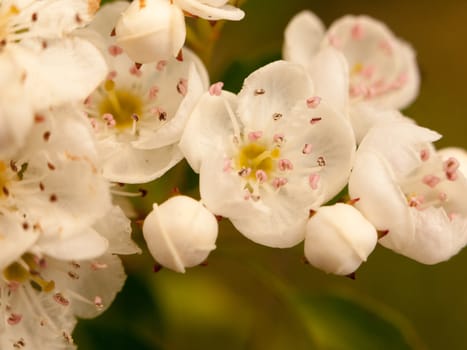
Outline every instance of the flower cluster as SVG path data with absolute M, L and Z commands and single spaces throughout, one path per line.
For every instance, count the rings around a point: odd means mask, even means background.
M 219 217 L 228 218 L 239 232 L 257 244 L 284 249 L 304 242 L 304 255 L 310 264 L 329 273 L 351 276 L 373 251 L 377 243 L 424 264 L 432 264 L 447 260 L 467 244 L 467 153 L 454 147 L 438 151 L 433 144 L 441 135 L 420 126 L 399 111 L 416 99 L 420 81 L 414 51 L 380 22 L 365 16 L 347 16 L 334 22 L 327 31 L 319 19 L 308 10 L 293 17 L 284 33 L 283 60 L 272 62 L 248 75 L 239 94 L 223 90 L 223 82 L 210 84 L 207 70 L 197 54 L 184 46 L 186 34 L 185 17 L 195 17 L 210 21 L 243 19 L 243 11 L 224 0 L 151 0 L 117 1 L 100 8 L 95 0 L 28 1 L 8 0 L 0 2 L 0 114 L 0 316 L 0 349 L 74 349 L 72 333 L 77 317 L 94 317 L 108 307 L 126 279 L 119 255 L 141 252 L 131 239 L 131 221 L 117 203 L 115 185 L 147 183 L 156 180 L 184 158 L 199 177 L 199 200 L 180 195 L 153 206 L 151 213 L 140 213 L 145 219 L 141 230 L 150 252 L 158 264 L 179 272 L 202 263 L 216 246 Z

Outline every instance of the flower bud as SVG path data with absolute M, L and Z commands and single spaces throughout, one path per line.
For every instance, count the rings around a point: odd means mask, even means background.
M 178 54 L 183 45 L 185 40 L 186 32 L 183 11 L 177 6 L 172 4 L 166 0 L 134 0 L 122 14 L 115 28 L 116 40 L 118 45 L 122 47 L 130 58 L 136 62 L 141 63 L 148 63 L 167 59 Z
M 360 212 L 352 206 L 341 203 L 330 206 L 321 207 L 317 211 L 309 220 L 306 227 L 305 248 L 305 257 L 312 265 L 326 272 L 341 275 L 348 275 L 352 273 L 364 262 L 375 247 L 377 242 L 377 234 L 376 230 L 370 222 L 366 220 Z
M 218 229 L 217 221 L 214 215 L 210 212 L 198 201 L 186 196 L 175 196 L 160 205 L 154 204 L 153 211 L 149 213 L 144 222 L 142 230 L 145 239 L 150 252 L 157 262 L 166 267 L 178 272 L 184 273 L 186 267 L 190 267 L 198 265 L 206 259 L 211 250 L 215 249 L 215 241 L 217 237 Z

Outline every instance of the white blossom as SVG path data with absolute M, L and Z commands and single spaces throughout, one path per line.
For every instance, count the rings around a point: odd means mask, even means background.
M 339 203 L 331 206 L 324 206 L 319 208 L 311 217 L 306 226 L 306 232 L 304 248 L 307 261 L 312 265 L 326 272 L 341 275 L 349 275 L 355 272 L 362 263 L 366 261 L 368 256 L 375 248 L 377 241 L 377 234 L 376 230 L 370 222 L 356 209 L 352 206 L 347 204 Z
M 188 122 L 180 144 L 186 158 L 194 170 L 200 173 L 200 190 L 203 203 L 215 214 L 227 217 L 241 233 L 255 242 L 272 247 L 288 247 L 297 244 L 304 238 L 306 221 L 309 209 L 315 209 L 338 193 L 347 182 L 355 148 L 355 143 L 351 127 L 346 118 L 329 104 L 330 102 L 314 94 L 313 83 L 301 66 L 283 61 L 278 61 L 270 64 L 251 74 L 245 81 L 239 96 L 221 90 L 221 85 L 215 84 L 200 100 Z
M 325 47 L 334 47 L 344 55 L 348 65 L 349 92 L 350 102 L 349 109 L 352 123 L 361 126 L 370 121 L 376 123 L 385 116 L 377 113 L 379 109 L 398 109 L 406 107 L 414 100 L 418 93 L 419 83 L 419 74 L 413 49 L 407 44 L 398 38 L 382 23 L 367 16 L 345 16 L 333 23 L 326 32 L 321 20 L 309 11 L 302 11 L 292 18 L 285 31 L 285 39 L 283 53 L 285 59 L 302 64 L 309 69 L 311 60 Z M 356 133 L 359 142 L 367 130 L 359 129 Z M 360 121 L 363 117 L 364 122 Z
M 106 32 L 120 11 L 129 4 L 121 2 L 117 2 L 105 6 L 100 10 L 87 30 L 81 34 L 96 43 L 106 57 L 110 70 L 108 77 L 86 100 L 86 108 L 96 136 L 98 140 L 98 149 L 104 176 L 111 181 L 126 183 L 139 183 L 148 182 L 159 177 L 183 158 L 182 154 L 177 146 L 187 119 L 199 97 L 208 88 L 208 78 L 206 69 L 197 56 L 187 49 L 182 63 L 173 58 L 137 67 Z
M 171 198 L 160 205 L 154 204 L 153 209 L 147 216 L 143 225 L 143 234 L 150 252 L 156 261 L 162 265 L 178 272 L 185 273 L 185 268 L 195 266 L 204 262 L 211 251 L 215 249 L 215 243 L 218 231 L 218 225 L 215 216 L 199 202 L 189 197 L 179 195 Z
M 83 99 L 97 86 L 106 74 L 105 62 L 97 49 L 88 42 L 70 35 L 71 31 L 86 24 L 90 19 L 98 6 L 98 2 L 73 0 L 55 1 L 50 0 L 36 1 L 5 0 L 0 3 L 0 70 L 5 73 L 0 80 L 0 128 L 0 143 L 1 148 L 0 155 L 9 156 L 22 145 L 32 124 L 35 110 Z
M 364 138 L 358 150 L 349 185 L 349 192 L 352 198 L 361 198 L 355 205 L 379 231 L 387 233 L 380 241 L 382 245 L 417 261 L 428 264 L 434 264 L 448 259 L 464 247 L 467 241 L 467 207 L 464 196 L 467 190 L 467 180 L 459 170 L 459 162 L 454 158 L 442 159 L 430 144 L 441 136 L 434 132 L 407 122 L 392 122 L 375 125 Z

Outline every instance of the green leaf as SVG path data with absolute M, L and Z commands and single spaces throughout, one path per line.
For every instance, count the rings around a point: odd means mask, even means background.
M 302 295 L 294 300 L 293 305 L 302 319 L 306 328 L 319 349 L 346 350 L 371 350 L 375 349 L 382 350 L 396 349 L 398 350 L 423 348 L 410 326 L 403 319 L 386 308 L 375 305 L 365 305 L 347 296 L 342 296 L 334 294 L 324 294 L 320 295 Z

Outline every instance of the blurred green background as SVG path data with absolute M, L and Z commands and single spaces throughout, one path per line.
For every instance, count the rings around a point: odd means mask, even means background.
M 190 269 L 184 276 L 164 269 L 153 273 L 153 261 L 146 255 L 124 259 L 130 278 L 110 310 L 97 319 L 81 322 L 74 335 L 81 349 L 378 349 L 467 349 L 467 273 L 467 249 L 447 262 L 434 266 L 422 265 L 379 247 L 358 271 L 355 280 L 327 275 L 302 262 L 302 246 L 287 250 L 275 250 L 259 246 L 243 238 L 224 220 L 221 225 L 218 247 L 211 255 L 207 266 Z M 445 136 L 437 146 L 454 145 L 467 148 L 467 1 L 444 0 L 435 2 L 419 1 L 273 1 L 247 0 L 243 7 L 247 15 L 240 23 L 226 23 L 221 39 L 216 47 L 210 69 L 212 81 L 225 80 L 227 88 L 238 89 L 244 77 L 259 66 L 280 56 L 283 31 L 292 15 L 304 8 L 312 9 L 327 25 L 344 14 L 368 14 L 386 23 L 396 35 L 406 40 L 415 48 L 422 76 L 420 96 L 405 113 L 420 124 L 438 131 Z M 186 164 L 182 163 L 150 187 L 152 195 L 144 200 L 145 210 L 149 209 L 152 200 L 162 201 L 169 195 L 169 191 L 186 173 Z M 196 194 L 193 177 L 181 185 L 182 192 Z

